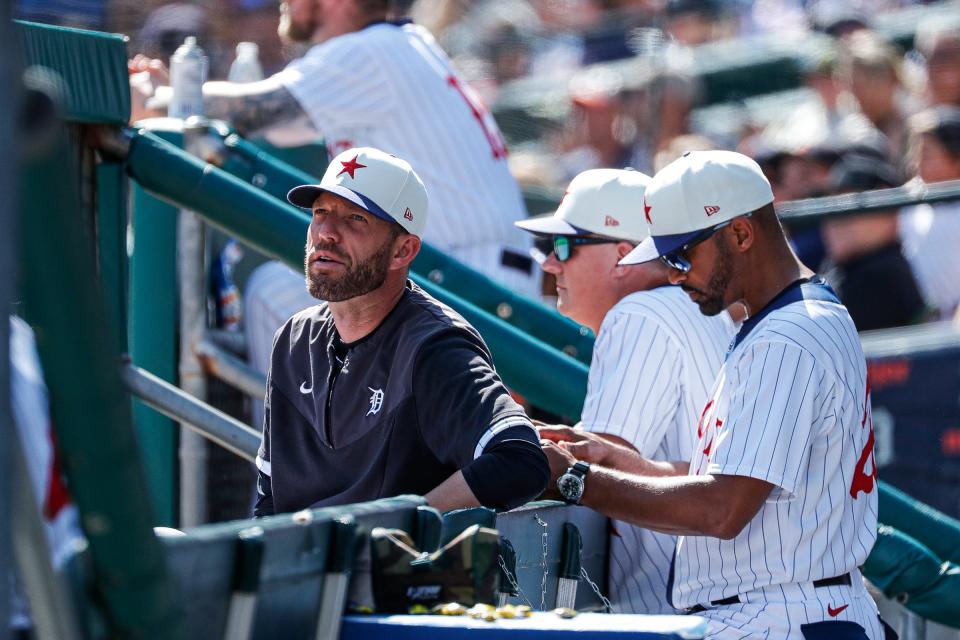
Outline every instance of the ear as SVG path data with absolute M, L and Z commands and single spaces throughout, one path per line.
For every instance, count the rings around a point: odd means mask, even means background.
M 390 269 L 398 269 L 407 268 L 417 255 L 421 247 L 421 241 L 419 237 L 411 234 L 402 234 L 395 239 L 394 244 L 394 252 L 391 261 Z
M 631 272 L 632 267 L 620 265 L 619 261 L 625 257 L 635 246 L 629 242 L 623 241 L 616 244 L 616 254 L 615 252 L 616 261 L 610 274 L 615 278 L 622 278 Z
M 751 248 L 757 233 L 756 221 L 750 218 L 741 217 L 733 220 L 730 226 L 732 236 L 734 240 L 737 251 L 741 253 L 745 252 Z

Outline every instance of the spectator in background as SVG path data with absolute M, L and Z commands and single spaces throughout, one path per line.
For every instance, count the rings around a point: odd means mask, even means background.
M 559 161 L 564 177 L 571 178 L 585 170 L 598 167 L 623 167 L 629 163 L 630 147 L 636 136 L 636 129 L 632 121 L 624 117 L 623 94 L 623 76 L 616 71 L 606 68 L 596 68 L 581 71 L 570 82 L 571 113 L 566 128 L 555 143 L 560 154 Z
M 902 89 L 901 72 L 902 56 L 893 46 L 885 42 L 872 32 L 861 30 L 848 37 L 839 70 L 844 87 L 856 100 L 862 113 L 872 125 L 886 136 L 890 144 L 891 158 L 900 158 L 905 150 L 907 133 L 904 119 L 908 114 L 907 93 Z
M 939 318 L 949 319 L 956 313 L 960 302 L 960 262 L 957 258 L 957 249 L 960 245 L 960 201 L 949 201 L 941 203 L 917 205 L 903 210 L 899 218 L 899 235 L 903 244 L 904 254 L 911 265 L 921 290 L 928 304 L 935 309 Z M 910 155 L 916 167 L 916 177 L 925 184 L 960 179 L 960 108 L 941 106 L 922 112 L 910 121 L 911 134 Z
M 206 11 L 201 6 L 187 3 L 171 3 L 157 8 L 149 14 L 137 36 L 140 53 L 151 58 L 167 61 L 188 36 L 195 36 L 204 47 L 207 54 L 210 47 Z
M 816 0 L 808 5 L 807 10 L 811 26 L 816 30 L 838 39 L 845 39 L 858 32 L 868 28 L 868 19 L 864 12 L 852 3 L 845 0 Z
M 830 171 L 837 158 L 837 153 L 829 143 L 823 143 L 809 148 L 804 148 L 791 152 L 780 152 L 775 162 L 776 169 L 771 179 L 776 197 L 786 200 L 792 200 L 819 197 L 829 193 Z M 785 225 L 789 233 L 790 242 L 802 262 L 815 269 L 825 258 L 825 248 L 823 244 L 819 225 L 796 227 Z
M 927 70 L 927 99 L 930 106 L 943 105 L 960 106 L 960 15 L 945 16 L 939 15 L 923 20 L 918 26 L 915 39 L 917 49 L 925 58 Z
M 706 137 L 698 134 L 686 134 L 677 136 L 671 139 L 663 148 L 659 150 L 654 158 L 654 171 L 657 172 L 684 154 L 690 151 L 705 151 L 715 149 L 716 145 L 713 141 Z
M 702 44 L 714 40 L 717 35 L 716 30 L 721 12 L 721 5 L 714 0 L 667 0 L 665 10 L 665 31 L 677 44 L 688 47 Z
M 828 273 L 828 278 L 860 331 L 909 325 L 923 320 L 928 312 L 908 262 L 903 255 L 896 233 L 897 218 L 894 210 L 826 220 L 821 227 L 825 245 L 833 270 Z M 830 175 L 831 192 L 837 195 L 898 186 L 903 182 L 898 173 L 890 163 L 866 155 L 846 154 L 834 167 Z

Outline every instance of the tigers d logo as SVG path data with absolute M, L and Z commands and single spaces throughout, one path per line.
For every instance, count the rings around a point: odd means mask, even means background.
M 369 387 L 368 388 L 372 393 L 369 399 L 370 407 L 368 411 L 365 415 L 365 417 L 378 414 L 382 407 L 384 395 L 383 391 L 380 389 L 376 389 Z

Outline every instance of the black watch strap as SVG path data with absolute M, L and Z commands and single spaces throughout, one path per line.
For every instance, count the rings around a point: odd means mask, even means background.
M 590 466 L 589 463 L 582 461 L 578 461 L 567 471 L 570 473 L 582 479 L 585 477 L 590 470 Z

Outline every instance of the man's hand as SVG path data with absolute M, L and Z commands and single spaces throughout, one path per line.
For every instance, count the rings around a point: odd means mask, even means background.
M 575 459 L 627 473 L 648 476 L 663 476 L 686 475 L 688 466 L 685 462 L 663 462 L 651 460 L 643 456 L 626 441 L 617 436 L 588 432 L 578 428 L 559 425 L 538 425 L 538 431 L 542 442 L 550 441 L 569 454 Z
M 546 499 L 560 499 L 560 495 L 557 487 L 557 479 L 578 461 L 571 453 L 549 440 L 541 439 L 541 445 L 542 449 L 548 460 L 550 467 L 550 480 L 542 497 Z
M 165 115 L 161 110 L 148 106 L 148 102 L 153 98 L 158 86 L 169 84 L 169 74 L 162 61 L 139 54 L 128 62 L 128 68 L 131 96 L 131 117 L 129 121 L 133 122 L 147 118 Z
M 615 444 L 603 436 L 572 427 L 561 425 L 546 425 L 537 427 L 541 440 L 546 440 L 556 443 L 572 455 L 575 459 L 606 466 L 616 467 L 616 461 L 629 454 L 630 450 L 625 447 Z

